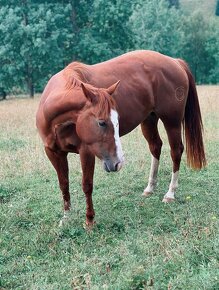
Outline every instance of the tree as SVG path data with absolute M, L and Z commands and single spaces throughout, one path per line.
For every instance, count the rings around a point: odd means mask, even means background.
M 134 11 L 130 19 L 129 24 L 132 30 L 132 34 L 135 38 L 135 49 L 149 49 L 161 52 L 162 53 L 173 56 L 177 56 L 181 42 L 182 33 L 181 30 L 182 27 L 180 14 L 178 10 L 173 7 L 169 8 L 167 1 L 163 0 L 140 0 L 136 6 Z
M 129 0 L 124 4 L 124 0 L 115 0 L 111 1 L 99 0 L 94 0 L 90 1 L 78 0 L 76 6 L 75 1 L 71 1 L 72 11 L 72 23 L 74 23 L 74 29 L 76 32 L 77 46 L 75 50 L 75 55 L 79 59 L 88 63 L 94 63 L 99 62 L 123 53 L 132 47 L 131 43 L 133 38 L 130 34 L 127 23 L 132 11 L 132 2 L 134 1 Z
M 133 43 L 134 38 L 131 32 L 131 30 L 128 24 L 128 20 L 132 14 L 134 1 L 128 0 L 124 4 L 123 0 L 106 1 L 104 0 L 94 0 L 94 7 L 96 12 L 94 16 L 94 20 L 93 32 L 92 32 L 97 43 L 103 43 L 103 52 L 96 50 L 96 51 L 102 59 L 110 58 L 116 56 L 125 52 L 133 47 L 134 41 Z
M 215 11 L 215 15 L 218 16 L 219 16 L 219 0 L 217 0 L 216 8 Z
M 0 86 L 8 88 L 9 91 L 18 88 L 25 91 L 25 86 L 32 98 L 35 90 L 41 90 L 46 78 L 52 73 L 62 68 L 66 60 L 65 51 L 70 50 L 69 39 L 73 39 L 73 33 L 68 30 L 70 24 L 69 5 L 51 4 L 36 4 L 30 1 L 21 0 L 17 5 L 6 5 L 0 8 L 0 14 L 1 23 L 0 28 L 0 51 L 2 67 L 0 78 Z
M 217 73 L 218 59 L 219 36 L 217 28 L 217 23 L 211 19 L 206 19 L 202 13 L 198 12 L 194 12 L 194 13 L 184 19 L 183 23 L 184 35 L 182 47 L 181 51 L 181 55 L 189 64 L 191 68 L 197 82 L 199 83 L 218 82 L 219 80 Z
M 7 91 L 28 91 L 30 96 L 33 97 L 35 91 L 40 91 L 50 76 L 62 68 L 68 63 L 73 60 L 77 60 L 89 63 L 95 63 L 125 52 L 130 46 L 131 39 L 127 26 L 127 20 L 132 12 L 131 5 L 124 5 L 123 0 L 117 0 L 107 3 L 103 0 L 74 0 L 60 1 L 13 0 L 8 1 L 4 0 L 0 0 L 0 61 L 1 67 L 0 82 L 0 86 L 7 89 Z
M 178 9 L 180 6 L 179 0 L 168 0 L 169 2 L 170 7 L 172 6 L 176 6 L 174 7 Z
M 31 97 L 36 92 L 41 91 L 50 77 L 70 62 L 74 60 L 85 62 L 90 64 L 100 62 L 133 49 L 152 49 L 171 56 L 186 58 L 199 82 L 218 82 L 219 55 L 218 50 L 219 32 L 217 19 L 206 21 L 202 15 L 196 14 L 184 16 L 177 0 L 113 0 L 109 1 L 101 0 L 72 0 L 64 1 L 52 0 L 48 1 L 38 0 L 0 0 L 0 87 L 5 93 L 16 92 L 28 92 Z

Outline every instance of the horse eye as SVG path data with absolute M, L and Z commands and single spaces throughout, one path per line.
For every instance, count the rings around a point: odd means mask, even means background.
M 103 120 L 98 120 L 98 125 L 101 127 L 106 127 L 107 125 L 105 121 Z

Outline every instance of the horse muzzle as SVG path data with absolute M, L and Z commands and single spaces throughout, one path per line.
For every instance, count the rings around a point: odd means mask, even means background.
M 113 162 L 114 161 L 108 160 L 103 160 L 103 166 L 105 171 L 110 172 L 117 172 L 122 168 L 124 161 L 125 160 L 119 161 L 118 160 Z

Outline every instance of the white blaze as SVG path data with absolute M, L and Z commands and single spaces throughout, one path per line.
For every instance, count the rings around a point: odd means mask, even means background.
M 119 135 L 119 129 L 118 114 L 115 110 L 111 110 L 110 117 L 112 123 L 114 128 L 114 136 L 116 148 L 117 157 L 122 163 L 124 160 L 124 155 L 122 149 L 121 143 Z

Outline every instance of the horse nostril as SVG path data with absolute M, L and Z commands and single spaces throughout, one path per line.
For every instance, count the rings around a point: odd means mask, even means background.
M 116 163 L 115 167 L 115 171 L 119 171 L 122 167 L 122 163 L 121 162 L 117 162 L 119 163 Z
M 118 172 L 122 167 L 122 162 L 120 162 L 114 163 L 109 160 L 104 160 L 103 163 L 103 169 L 104 167 L 105 171 L 110 172 Z

